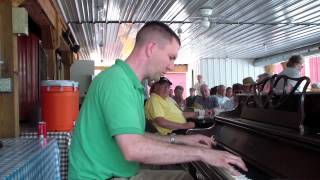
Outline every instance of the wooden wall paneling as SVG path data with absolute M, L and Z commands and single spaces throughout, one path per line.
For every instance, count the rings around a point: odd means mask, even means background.
M 0 67 L 2 68 L 1 75 L 2 78 L 12 78 L 13 90 L 14 91 L 6 93 L 0 93 L 0 138 L 9 137 L 17 137 L 19 134 L 19 98 L 18 75 L 18 71 L 17 48 L 17 36 L 12 34 L 12 2 L 8 0 L 2 0 L 0 3 L 0 43 L 1 53 L 0 55 L 3 62 Z

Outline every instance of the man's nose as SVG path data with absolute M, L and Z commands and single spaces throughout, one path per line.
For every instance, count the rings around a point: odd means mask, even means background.
M 167 66 L 167 71 L 173 71 L 174 69 L 174 63 L 170 63 L 168 67 Z

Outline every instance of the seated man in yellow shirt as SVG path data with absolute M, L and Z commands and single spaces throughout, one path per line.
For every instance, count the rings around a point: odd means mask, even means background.
M 192 122 L 186 122 L 186 118 L 190 117 L 194 117 L 196 114 L 192 112 L 187 112 L 183 113 L 179 108 L 173 99 L 169 97 L 169 92 L 171 83 L 166 77 L 161 77 L 159 81 L 154 83 L 150 91 L 151 95 L 147 101 L 145 105 L 145 112 L 147 119 L 152 121 L 152 123 L 156 128 L 158 132 L 162 135 L 166 135 L 171 132 L 175 129 L 187 129 L 194 128 L 195 124 Z

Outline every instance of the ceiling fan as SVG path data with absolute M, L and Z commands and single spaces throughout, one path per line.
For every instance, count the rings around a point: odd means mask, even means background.
M 316 26 L 320 26 L 320 24 L 318 23 L 298 22 L 290 22 L 292 21 L 284 22 L 258 22 L 252 21 L 252 22 L 236 20 L 228 20 L 227 18 L 221 17 L 216 17 L 212 14 L 214 14 L 213 8 L 209 7 L 202 7 L 201 9 L 200 7 L 198 14 L 199 16 L 192 16 L 187 19 L 191 19 L 191 23 L 199 23 L 200 26 L 204 28 L 208 28 L 214 24 L 234 25 L 247 25 L 274 26 L 282 25 L 299 26 L 311 26 L 309 25 Z M 192 19 L 196 19 L 193 22 Z
M 213 22 L 214 23 L 225 24 L 233 23 L 232 22 L 223 18 L 221 18 L 213 17 L 213 9 L 210 7 L 203 7 L 199 9 L 199 16 L 191 17 L 188 18 L 191 19 L 196 19 L 195 23 L 196 22 L 198 22 L 201 27 L 205 28 L 209 28 Z M 198 21 L 199 20 L 201 21 Z
M 197 22 L 199 23 L 201 27 L 205 28 L 209 28 L 211 24 L 210 20 L 213 13 L 213 9 L 209 7 L 204 7 L 199 9 L 199 16 L 193 17 L 189 17 L 189 19 L 196 19 L 201 20 Z

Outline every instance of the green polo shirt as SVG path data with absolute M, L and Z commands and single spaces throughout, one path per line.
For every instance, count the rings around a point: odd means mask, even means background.
M 133 71 L 128 64 L 121 60 L 117 60 L 115 65 L 101 73 L 92 81 L 79 115 L 73 134 L 69 154 L 69 179 L 106 179 L 112 177 L 129 177 L 135 175 L 139 169 L 139 163 L 126 161 L 116 141 L 115 135 L 122 134 L 144 134 L 145 125 L 144 104 L 144 88 Z

